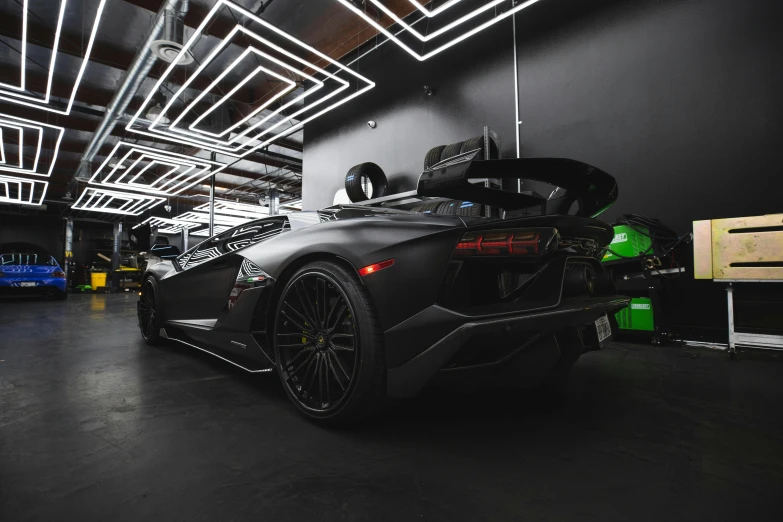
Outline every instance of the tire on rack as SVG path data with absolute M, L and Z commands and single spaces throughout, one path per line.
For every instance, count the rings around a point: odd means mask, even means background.
M 447 215 L 456 216 L 462 202 L 463 201 L 457 200 L 448 200 L 441 203 L 441 205 L 437 209 L 435 213 L 443 215 Z
M 425 156 L 424 163 L 424 170 L 429 169 L 433 165 L 441 161 L 441 156 L 443 151 L 446 147 L 445 145 L 441 145 L 433 148 L 429 150 Z
M 484 136 L 478 136 L 464 141 L 459 153 L 466 153 L 481 148 L 480 159 L 484 159 Z M 497 145 L 494 140 L 490 138 L 490 148 L 489 155 L 490 159 L 498 159 L 498 150 Z
M 460 207 L 457 212 L 457 216 L 476 217 L 481 217 L 483 214 L 483 205 L 476 203 L 466 201 L 462 201 Z
M 429 203 L 423 206 L 421 210 L 422 213 L 435 213 L 442 202 L 438 201 L 436 202 Z
M 157 283 L 153 276 L 147 276 L 142 284 L 140 299 L 139 299 L 137 312 L 139 325 L 143 340 L 149 345 L 158 345 L 162 343 L 162 338 L 160 337 L 161 317 L 160 303 Z
M 275 317 L 273 343 L 278 372 L 287 395 L 301 413 L 310 419 L 324 425 L 341 425 L 362 419 L 378 411 L 385 401 L 385 357 L 382 330 L 371 299 L 356 272 L 331 261 L 318 261 L 307 265 L 298 270 L 286 285 L 278 302 Z
M 351 168 L 348 172 L 345 179 L 345 187 L 347 195 L 352 202 L 357 202 L 366 201 L 368 198 L 363 189 L 362 184 L 362 178 L 367 176 L 372 186 L 372 193 L 373 199 L 387 195 L 388 189 L 388 183 L 385 175 L 381 167 L 374 163 L 366 162 L 357 165 Z
M 443 161 L 459 154 L 462 146 L 463 142 L 459 142 L 446 146 L 441 153 L 440 161 Z

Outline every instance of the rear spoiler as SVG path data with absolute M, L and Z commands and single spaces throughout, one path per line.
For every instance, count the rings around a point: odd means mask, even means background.
M 549 208 L 549 213 L 566 213 L 575 201 L 580 205 L 576 215 L 590 217 L 598 215 L 615 202 L 618 196 L 618 187 L 614 178 L 600 169 L 575 160 L 558 158 L 528 158 L 485 160 L 477 159 L 480 149 L 458 155 L 433 165 L 423 172 L 418 181 L 417 192 L 420 196 L 456 199 L 514 210 L 535 207 Z M 553 208 L 546 202 L 552 199 L 536 195 L 504 191 L 473 184 L 468 180 L 484 178 L 533 180 L 546 183 L 564 189 L 565 195 L 557 198 L 558 204 Z

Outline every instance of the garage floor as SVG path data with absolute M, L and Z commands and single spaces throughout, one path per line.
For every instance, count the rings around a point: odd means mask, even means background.
M 383 419 L 350 431 L 326 431 L 308 423 L 289 405 L 275 374 L 250 375 L 198 351 L 178 347 L 150 348 L 142 344 L 135 325 L 135 295 L 78 295 L 66 302 L 0 301 L 0 520 L 361 520 L 521 520 L 753 520 L 780 512 L 779 496 L 783 482 L 783 364 L 768 354 L 746 354 L 733 363 L 714 351 L 622 345 L 583 357 L 576 366 L 567 402 L 556 408 L 540 408 L 532 395 L 485 393 L 460 396 L 432 392 L 400 405 Z

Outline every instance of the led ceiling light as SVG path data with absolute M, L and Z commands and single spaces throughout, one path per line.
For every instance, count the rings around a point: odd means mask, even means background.
M 159 195 L 176 195 L 197 184 L 214 173 L 220 172 L 226 165 L 222 163 L 196 157 L 130 143 L 118 142 L 107 158 L 89 179 L 89 184 L 107 186 Z M 144 182 L 142 176 L 146 174 L 152 178 L 157 166 L 167 167 L 163 174 L 154 174 L 154 181 Z
M 308 122 L 374 88 L 374 83 L 323 53 L 268 23 L 242 7 L 227 0 L 218 0 L 184 46 L 177 57 L 160 77 L 157 83 L 126 127 L 128 131 L 168 140 L 188 146 L 194 146 L 235 157 L 244 157 L 276 140 L 299 130 Z M 221 8 L 229 9 L 237 24 L 220 43 L 215 46 L 195 70 L 163 106 L 163 111 L 148 126 L 142 117 L 148 110 L 158 89 L 173 74 L 177 67 L 217 15 Z M 198 128 L 199 123 L 218 107 L 225 103 L 238 89 L 252 82 L 261 72 L 283 83 L 283 89 L 231 127 L 219 133 Z M 187 104 L 183 113 L 166 127 L 160 127 L 172 106 L 197 77 L 215 60 L 230 43 L 246 46 L 245 51 L 226 68 L 199 97 Z M 186 128 L 179 128 L 184 115 L 194 111 L 195 105 L 244 60 L 254 58 L 253 70 Z M 276 102 L 282 103 L 283 96 L 293 93 L 299 82 L 291 82 L 291 76 L 307 82 L 303 92 L 256 122 L 251 121 Z M 285 43 L 282 47 L 252 29 L 271 33 Z M 324 62 L 337 72 L 331 73 L 313 63 L 312 57 L 317 57 L 318 63 Z M 252 41 L 250 46 L 241 42 Z M 285 110 L 294 107 L 290 114 Z
M 363 11 L 357 7 L 349 0 L 337 0 L 342 4 L 362 18 L 368 23 L 419 61 L 424 61 L 489 27 L 536 3 L 541 0 L 527 0 L 507 10 L 445 42 L 425 54 L 421 54 L 405 43 Z M 508 0 L 488 0 L 487 3 L 465 15 L 428 34 L 421 34 L 412 26 L 408 24 L 383 4 L 381 0 L 368 0 L 372 3 L 409 33 L 416 37 L 421 42 L 427 42 L 439 37 L 503 3 Z M 410 0 L 427 16 L 433 18 L 450 7 L 455 5 L 462 0 L 453 0 L 432 11 L 427 11 L 418 1 Z
M 0 203 L 5 203 L 40 206 L 43 202 L 48 186 L 48 182 L 43 181 L 26 179 L 10 176 L 0 175 Z
M 35 108 L 58 114 L 68 115 L 71 111 L 77 91 L 89 61 L 90 56 L 106 2 L 106 0 L 99 0 L 92 24 L 84 55 L 68 100 L 65 109 L 50 106 L 52 85 L 64 16 L 68 2 L 77 3 L 72 0 L 60 0 L 58 15 L 51 54 L 47 84 L 43 97 L 27 94 L 26 83 L 27 51 L 27 39 L 29 12 L 29 0 L 23 0 L 20 6 L 22 10 L 22 25 L 20 73 L 20 81 L 19 85 L 0 82 L 0 100 Z M 72 8 L 78 9 L 80 5 Z
M 0 114 L 0 141 L 3 151 L 3 161 L 0 165 L 0 171 L 15 174 L 22 174 L 49 177 L 52 173 L 64 132 L 64 128 L 4 114 Z M 39 168 L 40 158 L 47 137 L 54 140 L 54 147 L 48 169 Z M 31 165 L 25 165 L 24 154 L 25 134 L 29 136 L 36 145 L 36 151 Z M 12 135 L 17 138 L 18 158 L 18 164 L 11 164 L 7 155 L 8 149 L 6 140 Z M 10 128 L 11 133 L 2 131 Z
M 269 209 L 261 206 L 230 201 L 228 200 L 215 200 L 214 205 L 214 213 L 218 215 L 235 216 L 250 219 L 257 219 L 269 216 Z M 193 208 L 194 211 L 208 213 L 209 211 L 209 204 L 208 202 Z
M 184 230 L 201 227 L 201 224 L 177 220 L 168 218 L 154 217 L 150 217 L 131 228 L 133 230 L 142 226 L 148 224 L 152 227 L 158 228 L 158 233 L 169 234 L 177 234 Z
M 190 211 L 192 212 L 186 212 L 172 218 L 181 221 L 185 221 L 202 224 L 209 224 L 209 215 L 204 213 Z M 237 217 L 216 215 L 215 214 L 213 223 L 216 224 L 225 225 L 231 227 L 243 224 L 251 220 Z
M 96 212 L 129 215 L 137 216 L 165 201 L 165 198 L 133 193 L 111 191 L 100 188 L 87 186 L 76 201 L 71 208 L 75 210 L 82 210 Z

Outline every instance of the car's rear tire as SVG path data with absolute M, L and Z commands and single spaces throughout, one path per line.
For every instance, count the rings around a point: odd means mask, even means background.
M 141 331 L 142 337 L 148 345 L 157 345 L 161 344 L 162 340 L 160 336 L 161 318 L 158 287 L 154 277 L 148 276 L 144 281 L 142 285 L 138 308 L 138 323 Z
M 64 291 L 59 291 L 59 290 L 55 292 L 54 296 L 56 300 L 67 300 L 68 296 L 68 293 Z
M 356 272 L 334 262 L 318 261 L 307 265 L 297 271 L 287 284 L 277 304 L 274 329 L 274 350 L 279 374 L 287 396 L 306 417 L 324 425 L 339 425 L 354 422 L 375 413 L 385 401 L 385 360 L 382 332 L 372 301 Z

